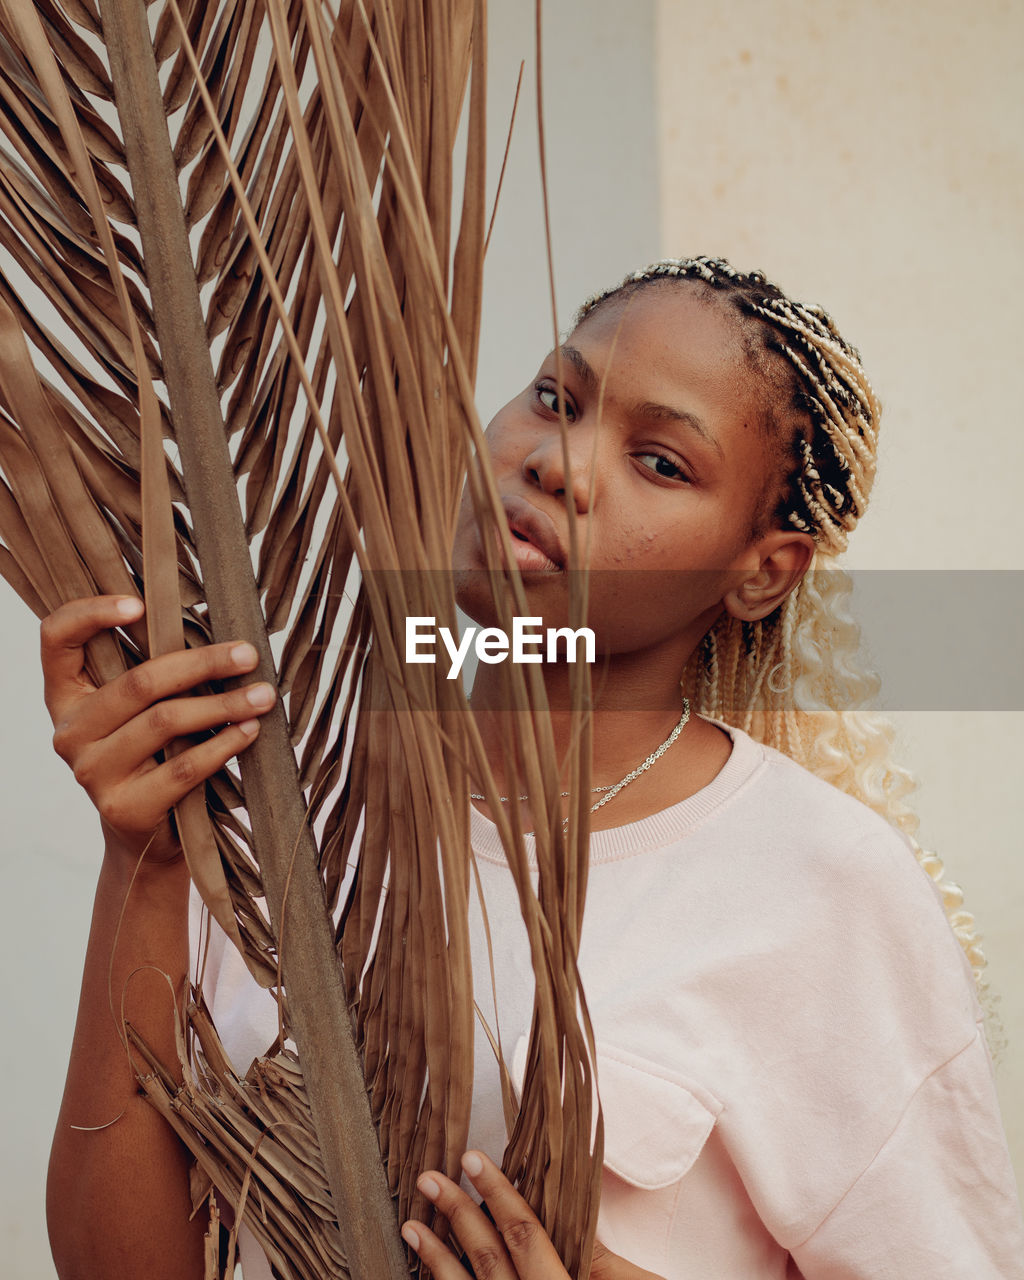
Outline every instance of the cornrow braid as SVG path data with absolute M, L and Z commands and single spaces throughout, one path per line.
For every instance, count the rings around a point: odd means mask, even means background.
M 777 612 L 761 622 L 740 622 L 723 612 L 690 660 L 682 679 L 700 713 L 738 725 L 876 810 L 905 835 L 924 869 L 938 885 L 950 922 L 983 989 L 985 964 L 972 915 L 963 909 L 961 890 L 945 879 L 941 861 L 916 842 L 918 818 L 905 801 L 915 782 L 894 760 L 894 729 L 887 719 L 863 709 L 875 698 L 880 683 L 861 664 L 859 628 L 847 610 L 851 579 L 833 563 L 865 509 L 875 476 L 880 406 L 855 349 L 845 341 L 824 309 L 794 302 L 760 272 L 742 273 L 720 258 L 700 257 L 658 261 L 586 301 L 575 316 L 575 326 L 613 299 L 675 280 L 704 290 L 736 310 L 748 360 L 767 386 L 765 428 L 788 465 L 774 519 L 815 538 L 816 552 L 810 570 Z M 989 1034 L 998 1039 L 998 1025 Z

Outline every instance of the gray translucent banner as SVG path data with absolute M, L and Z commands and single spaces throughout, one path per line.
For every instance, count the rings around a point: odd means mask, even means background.
M 916 571 L 863 571 L 850 573 L 854 585 L 849 610 L 861 627 L 867 665 L 882 677 L 879 707 L 885 710 L 1024 711 L 1024 571 L 942 570 Z
M 1024 570 L 860 570 L 841 575 L 846 581 L 840 611 L 862 629 L 861 666 L 881 677 L 881 692 L 869 709 L 896 711 L 1024 711 Z M 705 599 L 717 576 L 707 571 L 598 570 L 590 572 L 590 597 L 596 603 L 585 621 L 598 631 L 598 651 L 594 675 L 602 669 L 600 617 L 609 620 L 656 611 L 667 600 Z M 545 624 L 556 628 L 567 625 L 570 572 L 532 572 L 524 578 L 528 613 L 542 616 Z M 409 573 L 400 574 L 409 615 L 444 614 L 443 600 L 452 598 L 453 576 L 445 573 Z M 495 625 L 498 619 L 485 607 L 491 592 L 483 573 L 453 575 L 460 603 L 472 602 L 478 622 L 458 614 L 458 627 Z M 461 668 L 464 684 L 471 685 L 476 662 L 471 650 Z M 437 639 L 438 663 L 447 667 L 447 654 Z M 396 575 L 378 574 L 380 581 Z

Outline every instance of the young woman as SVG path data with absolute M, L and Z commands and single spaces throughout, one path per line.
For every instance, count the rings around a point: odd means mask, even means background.
M 531 609 L 551 626 L 565 622 L 570 514 L 593 573 L 588 618 L 601 651 L 593 736 L 591 868 L 580 965 L 595 1030 L 607 1138 L 596 1276 L 605 1280 L 891 1276 L 906 1280 L 1024 1277 L 1024 1238 L 968 956 L 977 957 L 968 925 L 958 945 L 935 889 L 898 826 L 910 827 L 883 731 L 852 712 L 869 686 L 849 665 L 852 631 L 838 607 L 843 589 L 825 567 L 861 514 L 873 479 L 878 407 L 856 357 L 821 311 L 792 304 L 764 279 L 706 259 L 659 263 L 585 306 L 569 339 L 489 427 L 489 446 Z M 57 747 L 99 807 L 107 840 L 73 1054 L 50 1170 L 51 1237 L 61 1276 L 201 1274 L 201 1227 L 188 1224 L 188 1157 L 133 1089 L 106 1000 L 131 975 L 128 1015 L 171 1056 L 168 987 L 187 972 L 187 880 L 164 817 L 170 804 L 250 742 L 275 692 L 264 685 L 208 699 L 181 696 L 202 680 L 251 670 L 256 656 L 244 642 L 160 657 L 97 691 L 82 676 L 82 643 L 142 608 L 109 598 L 67 605 L 43 625 L 43 658 Z M 525 1205 L 496 1169 L 505 1140 L 493 1062 L 481 1036 L 467 1177 L 492 1214 L 438 1172 L 425 1171 L 419 1186 L 448 1215 L 478 1277 L 542 1280 L 566 1275 Z M 498 1019 L 515 1078 L 530 1017 L 529 962 L 510 876 L 484 803 L 473 811 L 473 843 L 494 940 L 498 1003 L 493 1011 L 480 918 L 473 921 L 479 1002 Z M 216 999 L 245 1024 L 232 1032 L 239 1051 L 273 1038 L 277 1020 L 223 949 L 211 961 Z M 490 623 L 481 538 L 467 507 L 454 549 L 462 606 Z M 480 667 L 471 696 L 494 769 L 503 780 L 501 683 L 495 667 Z M 404 1236 L 440 1280 L 469 1274 L 423 1224 L 407 1223 Z M 563 666 L 544 667 L 557 741 L 565 746 L 574 725 Z M 169 739 L 226 723 L 215 737 L 166 765 L 151 758 Z M 130 899 L 112 968 L 110 951 L 127 882 L 155 829 L 158 833 Z M 113 1178 L 132 1186 L 130 1213 L 107 1194 Z M 245 1276 L 269 1276 L 267 1264 L 249 1251 Z M 70 1127 L 107 1121 L 121 1109 L 120 1121 L 97 1134 Z M 519 803 L 525 829 L 533 822 L 528 796 Z

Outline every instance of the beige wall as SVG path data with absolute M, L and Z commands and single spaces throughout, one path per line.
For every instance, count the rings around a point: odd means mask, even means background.
M 1024 569 L 1019 496 L 1024 467 L 1024 427 L 1021 398 L 1024 177 L 1024 8 L 991 0 L 966 6 L 947 0 L 822 5 L 814 0 L 726 0 L 701 8 L 660 0 L 657 19 L 662 252 L 719 254 L 746 268 L 759 267 L 799 298 L 824 304 L 859 348 L 885 406 L 879 475 L 871 510 L 852 540 L 849 563 L 859 569 Z M 1024 703 L 1011 712 L 903 710 L 895 717 L 905 742 L 906 760 L 921 779 L 922 840 L 939 850 L 981 924 L 1008 1043 L 997 1074 L 1019 1181 L 1024 1182 L 1024 870 L 1019 803 Z M 990 665 L 994 688 L 1019 665 L 1023 605 L 1018 578 L 992 653 L 973 658 L 991 613 L 979 609 L 937 686 L 935 706 L 951 706 L 980 661 Z M 961 582 L 935 577 L 951 622 L 958 621 Z M 923 662 L 933 653 L 927 634 L 911 638 Z M 920 578 L 907 578 L 907 590 L 929 590 Z

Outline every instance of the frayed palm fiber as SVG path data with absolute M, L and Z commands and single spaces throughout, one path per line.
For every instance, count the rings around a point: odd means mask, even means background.
M 221 3 L 125 0 L 0 0 L 0 232 L 6 252 L 0 292 L 0 570 L 38 616 L 93 592 L 146 593 L 147 626 L 99 639 L 88 651 L 92 677 L 106 681 L 148 655 L 244 635 L 284 697 L 241 763 L 195 793 L 175 814 L 195 883 L 259 981 L 278 992 L 284 1034 L 275 1054 L 253 1065 L 228 1063 L 200 1004 L 193 1002 L 180 1033 L 183 1080 L 132 1038 L 140 1084 L 197 1156 L 196 1200 L 239 1207 L 284 1277 L 407 1275 L 395 1218 L 430 1213 L 413 1184 L 423 1167 L 456 1170 L 468 1129 L 474 1015 L 466 917 L 471 878 L 468 782 L 497 795 L 462 694 L 441 667 L 404 665 L 404 618 L 423 614 L 454 627 L 448 552 L 468 460 L 482 439 L 472 400 L 484 248 L 484 4 L 464 0 L 326 5 L 315 0 Z M 600 1167 L 600 1124 L 593 1115 L 592 1046 L 574 970 L 585 886 L 586 806 L 581 802 L 563 839 L 554 753 L 537 671 L 510 674 L 509 703 L 519 711 L 515 748 L 537 821 L 539 877 L 534 891 L 521 837 L 506 820 L 503 833 L 533 950 L 538 992 L 522 1099 L 501 1079 L 512 1133 L 504 1164 L 542 1217 L 572 1274 L 588 1272 Z M 470 491 L 493 556 L 497 616 L 527 612 L 518 577 L 500 572 L 497 545 L 509 539 L 485 456 L 469 466 Z M 453 148 L 464 101 L 468 144 L 462 207 L 452 216 Z M 576 795 L 587 796 L 584 740 L 569 763 Z M 219 1267 L 213 1229 L 207 1269 Z

